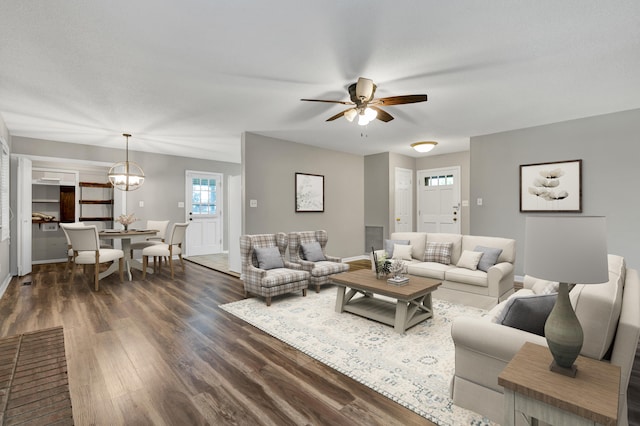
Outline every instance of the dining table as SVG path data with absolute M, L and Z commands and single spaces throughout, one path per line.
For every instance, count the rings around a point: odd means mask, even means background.
M 121 242 L 121 247 L 124 253 L 125 266 L 129 281 L 132 280 L 131 268 L 137 269 L 143 272 L 143 263 L 131 257 L 131 240 L 136 237 L 156 235 L 160 230 L 146 229 L 131 229 L 127 230 L 121 229 L 104 229 L 99 231 L 99 239 L 119 239 Z M 118 263 L 114 261 L 107 271 L 105 271 L 110 273 L 118 269 Z M 153 274 L 153 267 L 147 267 L 147 273 Z

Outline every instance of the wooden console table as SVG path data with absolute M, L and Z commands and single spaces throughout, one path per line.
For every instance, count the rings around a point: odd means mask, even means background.
M 548 348 L 527 341 L 498 377 L 498 384 L 504 387 L 505 403 L 505 425 L 510 426 L 515 425 L 516 413 L 521 413 L 532 419 L 531 425 L 536 425 L 538 419 L 553 425 L 617 425 L 620 379 L 620 367 L 608 363 L 580 356 L 576 361 L 578 371 L 574 379 L 548 370 L 553 357 Z

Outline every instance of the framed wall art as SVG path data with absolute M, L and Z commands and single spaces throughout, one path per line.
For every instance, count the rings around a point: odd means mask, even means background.
M 324 212 L 324 176 L 304 173 L 295 173 L 295 212 Z
M 581 178 L 582 160 L 567 161 L 520 165 L 520 212 L 570 212 L 577 213 L 582 211 L 581 186 Z

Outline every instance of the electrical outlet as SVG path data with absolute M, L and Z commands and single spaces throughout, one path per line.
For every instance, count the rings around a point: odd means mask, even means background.
M 251 208 L 256 208 L 258 204 L 257 200 L 253 199 L 251 199 L 249 204 Z
M 139 207 L 142 207 L 140 208 L 144 207 L 144 201 L 139 201 Z
M 483 199 L 481 198 L 477 198 L 477 204 L 478 206 L 482 206 L 483 204 Z

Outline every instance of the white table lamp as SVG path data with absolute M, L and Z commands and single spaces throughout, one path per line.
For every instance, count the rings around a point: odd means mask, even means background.
M 581 216 L 533 216 L 526 218 L 524 271 L 528 276 L 560 282 L 556 303 L 545 324 L 545 337 L 554 359 L 550 367 L 552 371 L 574 377 L 576 372 L 574 362 L 581 350 L 583 342 L 583 331 L 571 304 L 569 296 L 569 284 L 600 284 L 608 281 L 608 270 L 606 221 L 604 217 Z

